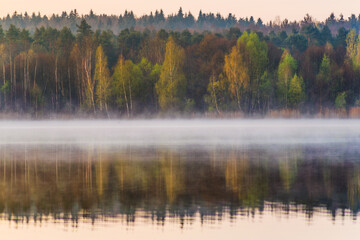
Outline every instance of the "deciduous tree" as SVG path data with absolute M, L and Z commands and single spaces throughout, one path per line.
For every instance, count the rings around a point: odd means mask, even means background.
M 183 109 L 186 86 L 186 80 L 182 69 L 184 64 L 185 55 L 184 51 L 180 46 L 176 44 L 173 37 L 169 37 L 166 47 L 166 51 L 165 58 L 161 71 L 160 79 L 156 84 L 156 90 L 158 97 L 159 105 L 163 111 L 175 111 Z
M 293 108 L 297 108 L 304 100 L 305 96 L 304 91 L 304 85 L 303 80 L 301 76 L 299 77 L 296 73 L 292 79 L 291 79 L 288 92 L 288 100 L 289 106 Z
M 244 96 L 243 95 L 244 91 L 248 88 L 249 84 L 249 72 L 242 55 L 237 46 L 234 46 L 229 54 L 225 56 L 224 71 L 226 75 L 229 82 L 229 91 L 236 102 L 239 110 L 242 110 L 241 106 L 242 102 Z
M 96 57 L 95 72 L 94 76 L 96 85 L 96 101 L 100 111 L 103 111 L 104 108 L 108 114 L 108 105 L 109 99 L 111 92 L 111 81 L 107 58 L 105 54 L 101 45 L 97 47 L 96 53 Z
M 278 69 L 278 74 L 277 91 L 278 97 L 280 104 L 286 108 L 288 107 L 288 95 L 290 84 L 291 79 L 293 79 L 295 72 L 297 68 L 297 63 L 295 59 L 293 58 L 288 50 L 284 50 Z

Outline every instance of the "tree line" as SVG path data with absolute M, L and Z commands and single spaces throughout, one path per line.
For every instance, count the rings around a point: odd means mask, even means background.
M 295 30 L 299 31 L 304 24 L 316 24 L 321 28 L 327 25 L 334 35 L 339 29 L 343 27 L 347 29 L 360 28 L 360 15 L 351 14 L 349 17 L 344 17 L 342 13 L 337 17 L 332 13 L 323 21 L 317 21 L 308 14 L 300 21 L 291 21 L 286 18 L 282 20 L 278 17 L 271 21 L 265 22 L 260 18 L 251 17 L 237 17 L 230 12 L 226 17 L 218 13 L 206 13 L 200 10 L 197 15 L 190 12 L 186 12 L 180 7 L 178 12 L 166 15 L 162 9 L 140 16 L 136 16 L 133 11 L 129 11 L 125 10 L 124 13 L 117 15 L 95 14 L 92 10 L 87 14 L 80 15 L 75 8 L 69 12 L 63 11 L 61 14 L 43 15 L 34 12 L 30 14 L 26 12 L 22 13 L 15 12 L 0 19 L 0 24 L 7 30 L 12 24 L 19 28 L 24 28 L 34 34 L 36 28 L 45 27 L 50 27 L 60 30 L 64 27 L 68 27 L 73 33 L 76 33 L 77 27 L 84 18 L 94 31 L 99 30 L 110 30 L 116 34 L 127 28 L 133 28 L 136 30 L 141 31 L 145 29 L 149 29 L 158 31 L 162 29 L 181 31 L 187 29 L 197 31 L 204 31 L 221 32 L 232 27 L 238 28 L 242 31 L 249 29 L 267 34 L 274 30 L 275 32 L 286 31 L 288 34 Z
M 342 27 L 333 35 L 328 25 L 320 26 L 312 22 L 303 22 L 299 30 L 294 29 L 289 34 L 285 31 L 265 33 L 249 29 L 245 31 L 232 27 L 221 33 L 208 31 L 200 32 L 187 30 L 175 31 L 126 28 L 117 35 L 110 30 L 95 30 L 84 19 L 77 25 L 75 34 L 67 26 L 60 30 L 50 27 L 37 27 L 33 33 L 26 29 L 10 25 L 7 29 L 0 27 L 0 111 L 15 111 L 35 114 L 47 112 L 83 112 L 108 115 L 112 111 L 129 117 L 143 113 L 206 112 L 214 112 L 221 114 L 227 112 L 241 112 L 247 114 L 265 114 L 271 110 L 293 109 L 308 113 L 320 113 L 328 109 L 344 109 L 355 106 L 360 106 L 360 38 L 356 30 Z

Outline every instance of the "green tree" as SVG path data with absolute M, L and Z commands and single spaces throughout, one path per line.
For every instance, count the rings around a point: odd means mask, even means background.
M 120 57 L 114 71 L 113 78 L 113 90 L 117 100 L 117 103 L 121 106 L 125 105 L 127 114 L 128 117 L 132 116 L 134 109 L 134 98 L 139 96 L 139 89 L 141 85 L 141 81 L 143 78 L 142 74 L 141 69 L 130 60 L 125 60 L 122 55 Z
M 0 25 L 0 43 L 3 43 L 5 38 L 5 34 L 3 30 L 2 25 Z
M 238 47 L 234 46 L 229 54 L 225 56 L 224 71 L 228 80 L 229 84 L 229 91 L 232 97 L 236 102 L 239 110 L 241 110 L 242 93 L 246 90 L 249 85 L 249 76 L 248 72 L 249 70 Z
M 111 92 L 111 82 L 110 73 L 108 67 L 108 61 L 106 56 L 101 45 L 97 47 L 96 54 L 95 75 L 94 75 L 96 86 L 96 97 L 97 97 L 96 101 L 98 106 L 101 112 L 105 107 L 105 109 L 108 114 L 108 103 Z
M 288 92 L 288 102 L 290 107 L 294 108 L 298 108 L 300 104 L 304 101 L 305 97 L 304 90 L 304 85 L 303 80 L 301 76 L 299 78 L 296 73 L 292 79 L 291 79 Z
M 138 65 L 138 66 L 142 72 L 143 79 L 141 89 L 140 88 L 142 98 L 141 101 L 144 108 L 150 108 L 147 110 L 155 110 L 157 104 L 156 99 L 156 91 L 155 86 L 156 82 L 160 79 L 161 66 L 157 64 L 154 65 L 149 61 L 145 58 L 142 58 L 142 59 Z
M 214 111 L 215 109 L 218 114 L 221 114 L 221 111 L 224 107 L 226 95 L 228 94 L 227 90 L 228 86 L 228 82 L 226 78 L 221 74 L 217 77 L 214 73 L 210 76 L 209 82 L 208 89 L 207 87 L 208 95 L 205 96 L 205 100 L 209 106 L 209 111 Z
M 172 111 L 181 110 L 184 104 L 184 100 L 186 87 L 186 80 L 183 71 L 183 67 L 185 58 L 185 54 L 183 49 L 175 43 L 173 37 L 169 37 L 166 47 L 165 59 L 162 67 L 159 81 L 156 84 L 156 90 L 158 97 L 159 105 L 163 111 Z
M 354 69 L 358 70 L 360 66 L 360 33 L 358 37 L 356 34 L 356 32 L 353 28 L 347 35 L 346 40 L 346 48 L 347 56 L 351 59 Z
M 268 111 L 270 108 L 271 101 L 273 97 L 274 91 L 273 82 L 272 84 L 271 77 L 268 71 L 265 71 L 262 77 L 261 77 L 259 89 L 260 99 L 260 106 L 262 110 L 264 113 Z
M 320 67 L 319 72 L 316 78 L 317 87 L 319 92 L 319 96 L 320 112 L 322 112 L 323 101 L 327 98 L 329 84 L 330 84 L 331 73 L 330 62 L 330 58 L 325 54 L 322 60 Z
M 58 42 L 57 44 L 59 48 L 59 53 L 61 61 L 62 68 L 61 68 L 63 73 L 61 74 L 63 78 L 62 81 L 64 83 L 60 84 L 60 85 L 67 96 L 70 107 L 72 106 L 72 98 L 73 84 L 74 84 L 72 80 L 74 77 L 71 73 L 71 63 L 70 59 L 71 55 L 71 52 L 73 48 L 75 38 L 70 29 L 66 27 L 65 27 L 59 32 Z
M 1 73 L 0 78 L 2 78 L 1 85 L 3 86 L 7 83 L 6 78 L 6 70 L 5 65 L 7 57 L 6 53 L 5 46 L 4 44 L 0 43 L 0 66 L 2 74 Z M 6 103 L 6 94 L 4 91 L 3 94 L 4 103 Z
M 260 101 L 259 85 L 260 85 L 261 78 L 266 70 L 269 62 L 268 57 L 268 47 L 265 41 L 261 40 L 258 34 L 254 32 L 249 33 L 244 32 L 237 42 L 237 48 L 239 52 L 243 58 L 243 61 L 247 69 L 249 80 L 248 88 L 246 89 L 247 107 L 247 112 L 253 112 L 258 105 Z
M 32 101 L 36 119 L 38 116 L 39 108 L 43 108 L 42 107 L 45 101 L 42 90 L 35 84 L 30 90 L 30 94 Z
M 91 29 L 91 26 L 87 23 L 85 19 L 82 19 L 80 25 L 77 25 L 77 37 L 79 42 L 81 42 L 82 41 L 93 33 Z
M 84 100 L 84 104 L 86 108 L 91 109 L 95 112 L 95 99 L 94 95 L 95 85 L 94 78 L 92 77 L 93 67 L 93 53 L 95 48 L 93 38 L 93 33 L 89 24 L 83 19 L 80 25 L 77 25 L 77 40 L 81 58 L 80 61 L 81 65 L 80 66 L 81 85 L 81 89 Z
M 288 107 L 288 95 L 290 84 L 291 79 L 293 79 L 293 77 L 297 68 L 297 63 L 295 59 L 293 58 L 288 50 L 285 50 L 282 55 L 280 63 L 279 62 L 278 72 L 277 93 L 280 104 L 286 108 Z
M 347 95 L 346 92 L 342 92 L 338 94 L 335 100 L 335 105 L 336 109 L 344 109 L 346 106 L 346 99 Z
M 6 47 L 8 51 L 10 74 L 10 99 L 11 103 L 14 101 L 16 84 L 17 81 L 16 76 L 16 63 L 15 58 L 20 49 L 19 43 L 20 35 L 20 29 L 13 25 L 10 25 L 10 26 L 6 33 Z

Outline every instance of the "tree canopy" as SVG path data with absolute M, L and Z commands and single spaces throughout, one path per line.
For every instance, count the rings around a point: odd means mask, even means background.
M 263 22 L 249 19 L 250 25 L 246 30 L 236 27 L 237 21 L 232 15 L 223 32 L 217 30 L 201 32 L 192 29 L 169 31 L 165 29 L 158 30 L 149 28 L 139 29 L 132 27 L 115 32 L 110 29 L 103 30 L 99 27 L 93 27 L 96 15 L 84 17 L 74 25 L 69 24 L 61 29 L 41 26 L 32 30 L 11 25 L 0 27 L 0 111 L 29 113 L 35 116 L 55 112 L 101 114 L 115 113 L 119 115 L 130 117 L 142 114 L 208 112 L 214 111 L 218 114 L 229 112 L 241 112 L 245 114 L 266 114 L 270 111 L 290 108 L 306 113 L 324 112 L 323 109 L 349 108 L 357 106 L 360 98 L 360 41 L 356 31 L 341 27 L 335 35 L 330 23 L 325 26 L 314 24 L 309 17 L 300 24 L 300 28 L 278 31 L 273 30 L 266 34 L 260 29 L 267 25 Z M 187 24 L 207 24 L 207 15 L 203 13 L 199 14 L 199 18 L 191 20 L 188 13 L 181 11 L 167 19 L 161 12 L 153 15 L 153 21 L 171 21 L 175 28 L 187 17 Z M 138 23 L 132 12 L 128 12 L 118 21 L 131 27 Z M 68 18 L 78 19 L 77 14 L 73 13 Z M 260 28 L 254 29 L 251 24 L 258 24 Z

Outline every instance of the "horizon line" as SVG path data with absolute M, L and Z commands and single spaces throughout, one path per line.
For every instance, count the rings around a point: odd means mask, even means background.
M 135 19 L 140 19 L 141 17 L 154 15 L 158 10 L 158 12 L 163 11 L 164 17 L 167 18 L 170 16 L 174 16 L 183 8 L 179 6 L 179 10 L 177 12 L 167 13 L 161 8 L 154 11 L 150 11 L 149 13 L 138 15 L 132 10 L 126 9 L 123 10 L 123 13 L 117 14 L 113 13 L 109 14 L 105 13 L 95 13 L 93 9 L 91 9 L 86 13 L 79 13 L 76 8 L 69 10 L 63 10 L 57 13 L 54 12 L 49 14 L 41 14 L 41 11 L 34 11 L 30 12 L 26 11 L 22 12 L 15 11 L 12 13 L 8 13 L 2 17 L 0 15 L 0 20 L 6 20 L 7 17 L 12 17 L 16 14 L 18 16 L 25 16 L 26 13 L 31 19 L 32 15 L 39 16 L 43 18 L 45 17 L 50 18 L 54 16 L 59 18 L 65 12 L 68 16 L 71 12 L 76 11 L 79 19 L 89 17 L 92 11 L 95 16 L 119 17 L 123 16 L 126 12 L 134 14 Z M 282 18 L 278 15 L 272 20 L 265 21 L 268 23 L 278 21 L 282 21 L 287 20 L 294 23 L 300 22 L 305 19 L 306 16 L 310 16 L 314 23 L 321 23 L 325 22 L 333 13 L 336 21 L 341 20 L 341 17 L 343 17 L 344 21 L 348 21 L 350 17 L 354 15 L 358 19 L 360 20 L 360 12 L 357 16 L 353 13 L 348 16 L 344 16 L 341 12 L 337 17 L 334 12 L 335 11 L 329 13 L 329 17 L 322 20 L 318 20 L 309 13 L 305 13 L 303 19 L 291 20 L 287 18 Z M 262 17 L 258 17 L 253 15 L 236 17 L 238 16 L 230 12 L 227 14 L 223 14 L 219 12 L 210 12 L 212 11 L 205 12 L 200 9 L 197 14 L 193 14 L 190 10 L 188 11 L 183 11 L 184 16 L 188 15 L 190 12 L 196 21 L 200 13 L 201 12 L 207 15 L 212 14 L 216 17 L 219 13 L 225 20 L 230 15 L 238 21 L 242 19 L 250 19 L 252 16 L 255 22 L 259 18 L 263 21 Z

